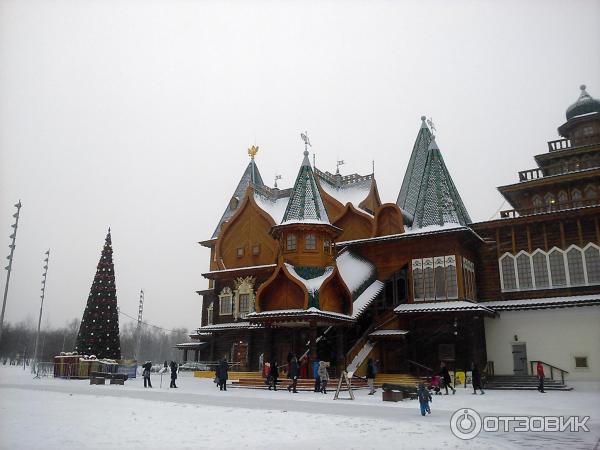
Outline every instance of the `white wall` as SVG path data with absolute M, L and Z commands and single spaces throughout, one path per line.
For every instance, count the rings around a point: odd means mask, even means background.
M 600 306 L 585 306 L 555 309 L 500 312 L 499 317 L 485 319 L 486 344 L 488 361 L 494 361 L 495 374 L 513 374 L 513 365 L 512 344 L 516 343 L 514 336 L 518 336 L 518 342 L 526 344 L 527 350 L 528 368 L 530 360 L 540 360 L 569 371 L 566 380 L 591 380 L 600 381 Z M 589 369 L 575 369 L 574 356 L 587 356 Z M 547 377 L 550 371 L 545 367 Z

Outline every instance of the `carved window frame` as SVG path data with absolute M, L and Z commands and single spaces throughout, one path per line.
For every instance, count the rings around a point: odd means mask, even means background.
M 219 316 L 233 315 L 233 295 L 232 291 L 230 287 L 224 287 L 219 295 Z M 223 307 L 229 304 L 229 307 L 225 308 Z
M 234 280 L 234 319 L 245 319 L 249 313 L 255 312 L 255 295 L 254 286 L 256 281 L 256 277 L 249 276 L 247 277 L 239 277 Z M 241 311 L 240 306 L 240 295 L 248 295 L 248 311 Z

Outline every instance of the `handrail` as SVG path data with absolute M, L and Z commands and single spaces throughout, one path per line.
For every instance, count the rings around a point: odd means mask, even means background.
M 407 359 L 406 361 L 411 364 L 412 364 L 420 368 L 422 368 L 432 373 L 436 372 L 431 368 L 417 362 L 412 360 Z
M 554 379 L 554 369 L 560 371 L 561 375 L 561 381 L 563 385 L 564 383 L 564 373 L 568 374 L 570 372 L 555 366 L 554 366 L 550 364 L 543 361 L 535 360 L 531 360 L 530 362 L 532 375 L 537 375 L 534 371 L 534 363 L 540 363 L 549 367 L 550 369 L 550 377 L 553 381 Z
M 486 364 L 485 368 L 484 366 L 483 372 L 489 375 L 489 376 L 493 376 L 495 371 L 494 366 L 494 362 L 492 361 L 487 361 Z

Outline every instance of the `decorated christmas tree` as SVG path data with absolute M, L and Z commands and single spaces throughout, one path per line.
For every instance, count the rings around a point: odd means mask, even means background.
M 94 355 L 99 358 L 120 359 L 121 355 L 120 344 L 118 315 L 114 268 L 112 256 L 112 247 L 111 236 L 109 228 L 93 282 L 82 319 L 77 339 L 76 349 L 79 354 Z

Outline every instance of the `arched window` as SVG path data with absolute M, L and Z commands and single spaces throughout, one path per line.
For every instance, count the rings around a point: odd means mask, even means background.
M 549 287 L 548 268 L 547 262 L 547 258 L 546 254 L 541 251 L 538 251 L 534 253 L 532 258 L 534 270 L 535 283 L 535 287 L 539 289 Z
M 307 234 L 305 237 L 305 250 L 315 250 L 316 248 L 316 238 L 315 234 L 310 233 L 312 234 Z
M 207 307 L 207 325 L 212 325 L 213 323 L 213 312 L 214 306 L 213 308 L 213 303 L 209 303 L 211 304 Z
M 506 254 L 500 259 L 501 272 L 501 276 L 503 288 L 504 291 L 515 290 L 517 289 L 516 276 L 515 271 L 514 258 L 511 254 Z
M 535 213 L 539 213 L 544 211 L 543 202 L 540 196 L 539 195 L 535 195 L 532 199 L 532 204 L 534 212 Z
M 324 253 L 326 254 L 330 254 L 331 252 L 331 241 L 327 239 L 323 241 L 323 245 Z
M 564 262 L 564 257 L 562 251 L 558 249 L 554 249 L 549 253 L 550 273 L 551 271 L 552 286 L 555 287 L 565 286 L 567 284 L 566 279 L 565 267 Z
M 436 299 L 441 300 L 446 300 L 446 283 L 445 276 L 444 257 L 436 257 L 434 261 L 434 267 L 435 289 L 435 295 Z
M 424 258 L 423 261 L 424 290 L 424 299 L 434 299 L 435 295 L 434 286 L 434 277 L 433 258 Z
M 544 201 L 546 209 L 548 212 L 552 211 L 556 209 L 556 202 L 555 198 L 553 194 L 547 193 L 544 197 Z
M 516 257 L 517 265 L 517 271 L 519 283 L 519 289 L 521 290 L 532 289 L 533 285 L 530 256 L 526 253 L 522 253 Z
M 560 209 L 567 209 L 568 207 L 568 196 L 566 192 L 564 191 L 560 191 L 558 195 L 559 210 Z
M 289 251 L 295 251 L 296 249 L 297 244 L 296 235 L 292 233 L 291 233 L 287 235 L 286 242 L 286 250 Z
M 575 189 L 571 191 L 571 194 L 572 204 L 574 208 L 583 206 L 582 199 L 582 195 L 580 190 L 576 189 Z
M 585 284 L 584 266 L 583 265 L 582 253 L 580 249 L 575 247 L 573 247 L 567 251 L 567 259 L 569 271 L 569 277 L 571 285 L 580 285 Z
M 585 200 L 593 200 L 597 198 L 597 193 L 596 188 L 592 185 L 587 185 L 584 191 L 584 196 Z M 589 205 L 593 203 L 593 202 L 589 201 L 591 202 L 586 202 L 587 205 Z
M 446 291 L 448 299 L 453 299 L 458 298 L 457 271 L 456 268 L 456 260 L 455 256 L 445 256 L 446 274 Z
M 219 314 L 222 315 L 230 315 L 233 313 L 232 302 L 232 293 L 231 288 L 225 287 L 221 292 L 219 296 L 219 307 L 220 305 Z
M 418 259 L 412 260 L 412 271 L 413 281 L 414 299 L 415 301 L 424 300 L 423 277 L 423 271 L 422 260 Z
M 600 249 L 594 245 L 590 244 L 585 250 L 584 255 L 585 255 L 588 283 L 593 284 L 600 283 Z

